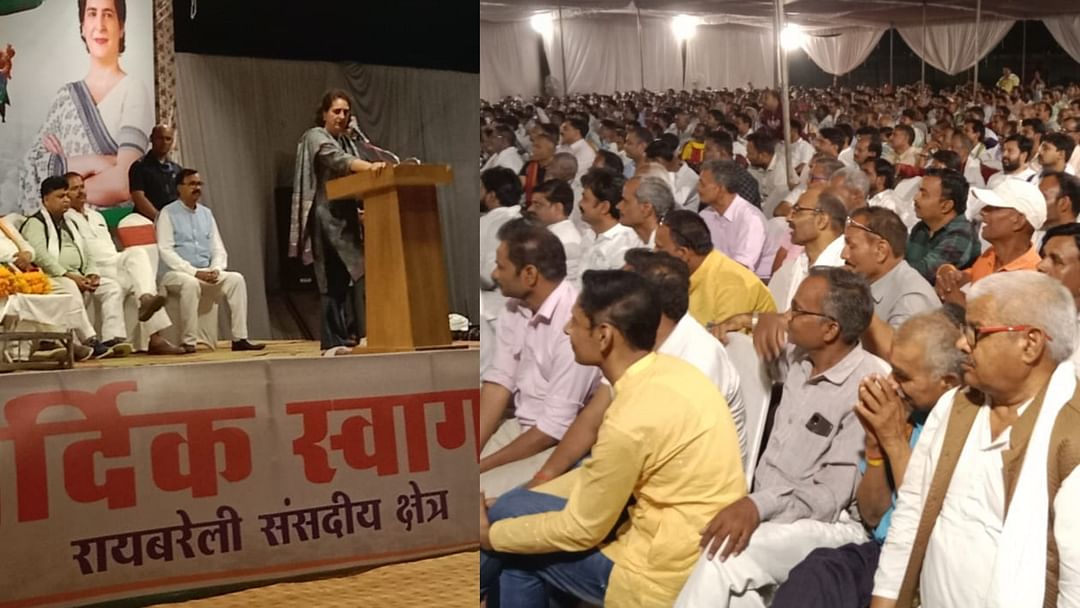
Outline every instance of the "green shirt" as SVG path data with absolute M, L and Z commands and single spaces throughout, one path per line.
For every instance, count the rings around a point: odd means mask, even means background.
M 39 267 L 50 277 L 59 277 L 73 271 L 83 276 L 97 274 L 97 270 L 83 250 L 71 229 L 62 218 L 58 224 L 43 210 L 41 214 L 29 217 L 22 225 L 21 232 L 35 252 L 33 263 Z M 59 257 L 55 256 L 49 245 L 48 232 L 43 220 L 53 222 L 60 240 Z
M 931 234 L 928 226 L 922 220 L 912 228 L 906 251 L 905 258 L 908 263 L 933 285 L 935 282 L 937 269 L 944 264 L 951 264 L 960 269 L 970 266 L 980 254 L 981 244 L 971 223 L 962 215 L 958 215 L 935 233 Z

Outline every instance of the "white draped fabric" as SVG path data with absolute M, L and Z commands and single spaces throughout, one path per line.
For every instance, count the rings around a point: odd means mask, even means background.
M 641 89 L 641 60 L 636 18 L 628 15 L 612 15 L 600 17 L 582 17 L 564 20 L 562 29 L 557 20 L 554 24 L 554 35 L 545 39 L 545 48 L 552 74 L 559 82 L 563 78 L 560 36 L 565 35 L 565 49 L 567 90 L 571 93 L 596 93 L 608 94 L 618 91 L 636 90 Z
M 527 98 L 542 93 L 539 52 L 539 34 L 532 29 L 528 21 L 496 22 L 480 21 L 480 45 L 482 50 L 480 58 L 480 95 L 482 99 L 494 100 L 510 94 L 521 95 Z
M 670 19 L 641 18 L 644 53 L 645 88 L 651 90 L 663 90 L 681 87 L 681 53 L 680 46 L 672 31 Z
M 644 67 L 644 88 L 655 90 L 682 87 L 682 63 L 680 45 L 673 33 L 669 19 L 642 17 L 640 46 L 635 15 L 606 15 L 564 18 L 565 35 L 566 77 L 570 93 L 605 93 L 641 89 Z M 770 30 L 743 26 L 698 26 L 695 37 L 688 42 L 686 88 L 744 87 L 749 81 L 758 87 L 773 83 L 772 39 Z M 537 35 L 526 22 L 491 22 L 481 21 L 481 98 L 492 100 L 508 95 L 532 96 L 540 91 L 539 64 L 535 41 Z M 560 84 L 563 77 L 559 23 L 555 21 L 553 35 L 544 38 L 544 48 L 552 75 Z
M 695 36 L 688 45 L 687 68 L 687 88 L 729 88 L 746 87 L 749 82 L 754 87 L 771 86 L 774 79 L 774 49 L 771 32 L 767 29 L 729 25 L 719 26 L 699 26 Z
M 810 34 L 802 47 L 814 62 L 827 73 L 839 76 L 847 73 L 863 63 L 876 46 L 886 30 L 882 28 L 872 29 L 854 28 L 840 31 L 838 35 L 822 35 Z
M 950 75 L 954 75 L 970 68 L 1000 42 L 1014 24 L 1015 20 L 983 19 L 978 26 L 978 41 L 975 36 L 976 26 L 974 22 L 964 22 L 940 24 L 928 24 L 926 30 L 926 49 L 923 48 L 923 29 L 921 25 L 896 28 L 911 49 L 931 66 Z
M 1080 15 L 1070 15 L 1058 17 L 1043 19 L 1043 21 L 1054 38 L 1058 43 L 1075 61 L 1080 62 Z

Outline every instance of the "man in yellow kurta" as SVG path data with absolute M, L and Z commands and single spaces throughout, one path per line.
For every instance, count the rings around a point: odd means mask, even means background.
M 1002 71 L 1002 75 L 997 81 L 996 86 L 1007 94 L 1011 94 L 1012 90 L 1021 84 L 1018 76 L 1010 71 L 1012 70 L 1007 67 L 1003 67 Z
M 608 409 L 590 458 L 579 468 L 533 490 L 518 489 L 503 495 L 489 513 L 481 511 L 481 594 L 495 594 L 496 581 L 503 606 L 547 608 L 549 587 L 594 604 L 617 606 L 671 606 L 697 558 L 700 532 L 715 511 L 745 496 L 746 490 L 735 427 L 721 394 L 706 376 L 689 364 L 669 356 L 652 353 L 661 306 L 641 276 L 625 271 L 588 271 L 583 278 L 583 289 L 566 329 L 578 363 L 599 366 L 614 388 L 615 398 Z M 605 540 L 633 497 L 628 519 L 609 542 Z
M 714 248 L 708 226 L 700 215 L 687 210 L 673 210 L 666 214 L 656 232 L 656 249 L 668 253 L 685 261 L 690 269 L 689 315 L 706 327 L 720 323 L 736 315 L 759 312 L 776 312 L 776 307 L 768 288 L 753 272 Z

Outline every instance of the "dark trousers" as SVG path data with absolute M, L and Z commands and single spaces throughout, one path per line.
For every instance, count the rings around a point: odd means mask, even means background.
M 873 580 L 882 547 L 875 540 L 860 544 L 850 544 L 830 549 L 816 549 L 791 571 L 787 581 L 778 588 L 771 604 L 772 608 L 866 608 L 870 604 L 873 587 Z
M 321 348 L 325 350 L 333 347 L 345 345 L 347 340 L 351 338 L 358 339 L 366 335 L 365 316 L 365 282 L 363 277 L 354 282 L 348 270 L 333 247 L 324 243 L 323 252 L 326 274 L 326 293 L 321 294 L 321 313 L 322 321 L 320 331 Z

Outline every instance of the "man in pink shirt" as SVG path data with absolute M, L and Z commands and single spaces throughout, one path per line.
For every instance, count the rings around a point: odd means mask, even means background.
M 497 342 L 492 362 L 483 375 L 480 402 L 481 488 L 487 497 L 492 498 L 529 481 L 543 465 L 598 383 L 600 376 L 599 368 L 577 364 L 565 329 L 578 293 L 566 280 L 566 259 L 561 240 L 542 226 L 522 218 L 505 223 L 498 232 L 499 244 L 492 279 L 509 300 L 497 318 Z M 506 408 L 513 404 L 514 418 L 505 418 Z
M 766 220 L 761 210 L 755 207 L 736 193 L 738 186 L 738 165 L 732 161 L 707 161 L 702 166 L 698 186 L 699 198 L 707 206 L 700 213 L 709 228 L 715 248 L 752 271 L 765 282 L 770 278 L 778 244 L 769 239 L 766 228 Z

